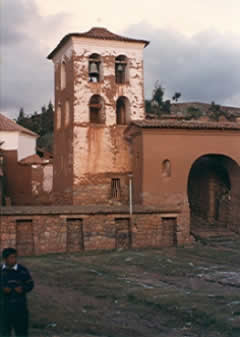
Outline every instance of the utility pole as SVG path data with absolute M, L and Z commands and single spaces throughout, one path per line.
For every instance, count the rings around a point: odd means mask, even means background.
M 130 218 L 132 217 L 133 211 L 133 185 L 132 183 L 133 175 L 131 172 L 129 175 L 128 173 L 129 181 L 129 210 Z

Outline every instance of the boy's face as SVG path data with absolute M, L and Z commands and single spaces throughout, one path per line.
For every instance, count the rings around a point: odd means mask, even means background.
M 5 260 L 6 265 L 7 265 L 11 267 L 15 265 L 17 261 L 17 257 L 16 254 L 10 254 Z

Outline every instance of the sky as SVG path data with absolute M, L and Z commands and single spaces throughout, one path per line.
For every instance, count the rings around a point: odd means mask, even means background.
M 0 0 L 0 111 L 13 118 L 17 116 L 20 108 L 23 107 L 26 114 L 31 114 L 40 111 L 42 106 L 47 104 L 50 100 L 54 101 L 53 74 L 53 65 L 46 57 L 52 51 L 63 36 L 71 32 L 84 32 L 95 26 L 102 26 L 117 34 L 149 40 L 150 44 L 144 51 L 145 79 L 145 97 L 150 98 L 155 82 L 159 81 L 165 89 L 165 98 L 171 98 L 176 91 L 182 94 L 181 101 L 198 101 L 236 106 L 240 106 L 240 22 L 239 18 L 240 6 L 240 0 L 147 0 L 123 0 L 119 2 L 111 0 L 92 1 L 66 0 Z

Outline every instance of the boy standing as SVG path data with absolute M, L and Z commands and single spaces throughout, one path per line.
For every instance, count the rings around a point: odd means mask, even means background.
M 28 337 L 28 311 L 26 293 L 30 292 L 34 287 L 34 283 L 28 270 L 23 266 L 17 263 L 17 251 L 13 248 L 5 248 L 2 253 L 2 257 L 5 263 L 0 266 L 0 319 L 1 337 L 7 337 L 11 336 L 11 330 L 14 329 L 16 337 Z

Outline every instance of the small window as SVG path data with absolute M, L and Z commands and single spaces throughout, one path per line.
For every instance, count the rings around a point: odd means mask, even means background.
M 66 63 L 64 62 L 62 62 L 61 67 L 61 80 L 60 78 L 61 84 L 61 89 L 67 88 L 66 87 L 66 80 L 67 76 Z
M 104 105 L 104 101 L 102 97 L 98 95 L 93 95 L 90 100 L 89 104 L 90 122 L 91 123 L 100 124 L 104 124 L 105 122 L 105 114 Z
M 127 82 L 128 80 L 127 71 L 128 73 L 128 64 L 127 57 L 123 55 L 119 55 L 121 56 L 116 57 L 115 62 L 115 73 L 116 83 L 121 84 L 123 84 Z
M 111 189 L 112 199 L 119 200 L 120 200 L 121 195 L 120 180 L 119 178 L 113 178 L 112 181 L 111 185 Z
M 65 126 L 66 128 L 69 124 L 70 120 L 70 103 L 68 99 L 65 103 Z
M 162 176 L 166 177 L 170 177 L 171 175 L 171 162 L 168 160 L 164 160 L 162 164 Z
M 89 82 L 93 82 L 94 83 L 102 81 L 102 64 L 100 55 L 96 54 L 92 54 L 89 58 L 89 70 L 88 68 L 89 76 Z

